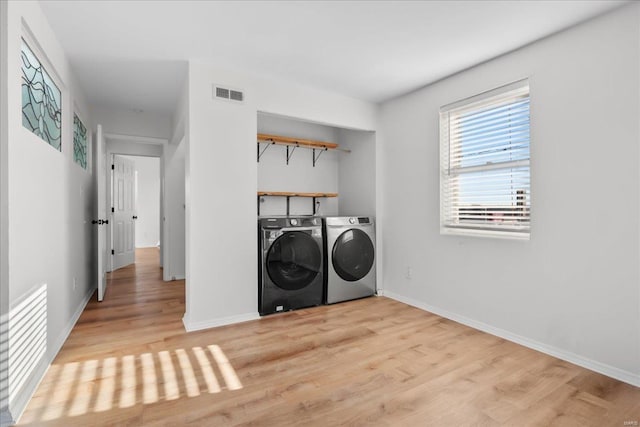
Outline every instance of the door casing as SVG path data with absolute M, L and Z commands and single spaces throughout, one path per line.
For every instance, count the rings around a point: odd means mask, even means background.
M 160 203 L 160 209 L 161 219 L 164 218 L 163 204 L 164 196 L 164 145 L 168 144 L 168 140 L 162 138 L 135 136 L 120 134 L 106 133 L 105 138 L 107 149 L 107 157 L 111 159 L 115 155 L 120 155 L 150 157 L 156 157 L 160 159 L 160 180 L 161 184 Z M 107 265 L 107 271 L 113 271 L 114 266 L 113 261 L 113 256 L 110 255 L 113 248 L 113 228 L 111 222 L 108 226 L 107 251 L 109 255 Z M 161 252 L 166 242 L 163 230 L 163 221 L 161 221 L 160 234 L 160 238 Z M 112 192 L 108 190 L 107 194 L 108 210 L 110 211 L 113 205 Z M 113 183 L 111 166 L 108 166 L 106 173 L 107 182 Z M 162 255 L 160 259 L 162 267 Z

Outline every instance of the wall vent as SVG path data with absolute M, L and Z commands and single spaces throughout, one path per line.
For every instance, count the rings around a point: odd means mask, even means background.
M 217 87 L 215 88 L 216 92 L 216 97 L 220 98 L 229 99 L 230 90 L 225 88 L 219 87 Z
M 244 102 L 244 93 L 240 90 L 233 89 L 227 88 L 223 86 L 213 84 L 213 93 L 214 99 L 231 101 L 234 102 Z

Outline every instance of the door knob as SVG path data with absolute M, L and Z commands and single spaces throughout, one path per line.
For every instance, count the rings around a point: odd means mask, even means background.
M 105 224 L 109 224 L 109 220 L 108 219 L 106 220 L 99 219 L 97 220 L 92 220 L 92 224 L 102 225 Z
M 138 216 L 134 215 L 132 218 L 135 220 L 138 219 Z

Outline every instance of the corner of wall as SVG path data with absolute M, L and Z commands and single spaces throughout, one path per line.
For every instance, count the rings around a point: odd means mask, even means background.
M 387 291 L 383 294 L 388 298 L 398 301 L 444 318 L 451 320 L 469 327 L 504 339 L 557 358 L 635 386 L 640 388 L 640 376 L 635 372 L 630 372 L 580 355 L 567 350 L 520 335 L 467 317 L 423 302 L 418 300 Z
M 8 175 L 7 168 L 8 164 L 7 151 L 8 140 L 7 127 L 7 103 L 6 90 L 8 82 L 7 69 L 7 2 L 0 1 L 0 342 L 8 342 L 9 285 L 8 278 L 8 205 L 7 201 L 8 191 Z M 0 349 L 0 426 L 12 425 L 13 421 L 9 408 L 8 394 L 9 389 L 8 366 L 8 350 L 4 344 Z
M 207 321 L 198 321 L 194 322 L 190 321 L 186 314 L 183 318 L 183 322 L 186 332 L 190 332 L 207 329 L 250 321 L 260 319 L 260 315 L 257 312 L 253 313 L 249 313 L 206 320 Z

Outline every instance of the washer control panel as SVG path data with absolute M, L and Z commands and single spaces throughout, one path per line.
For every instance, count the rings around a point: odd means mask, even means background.
M 294 218 L 287 218 L 287 225 L 294 227 L 298 227 L 321 226 L 321 219 L 314 217 L 298 217 Z

